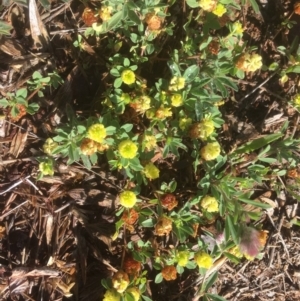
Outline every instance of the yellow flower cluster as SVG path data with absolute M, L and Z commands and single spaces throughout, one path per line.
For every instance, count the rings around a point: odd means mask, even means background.
M 132 106 L 137 112 L 144 113 L 149 109 L 150 109 L 151 103 L 151 98 L 145 95 L 142 95 L 142 96 L 135 98 L 131 104 L 131 108 Z
M 201 148 L 200 152 L 202 159 L 207 160 L 205 161 L 210 161 L 216 159 L 220 154 L 220 150 L 221 152 L 220 146 L 218 142 L 213 142 L 211 143 L 207 143 L 207 145 Z
M 192 119 L 190 118 L 182 117 L 184 118 L 180 118 L 179 121 L 179 128 L 183 131 L 187 129 L 192 123 Z
M 108 289 L 104 295 L 104 297 L 103 301 L 119 301 L 121 300 L 121 296 L 117 291 L 113 289 L 109 289 L 109 291 Z
M 217 201 L 215 197 L 207 196 L 205 196 L 201 201 L 201 207 L 207 211 L 208 212 L 217 212 L 219 210 L 219 206 Z
M 182 96 L 179 94 L 173 94 L 171 97 L 171 102 L 172 106 L 177 107 L 181 106 L 183 103 Z
M 126 208 L 132 208 L 136 203 L 137 199 L 135 193 L 131 191 L 126 190 L 121 193 L 120 194 L 120 204 Z
M 149 163 L 145 166 L 143 171 L 146 177 L 151 180 L 155 179 L 159 177 L 159 172 L 160 172 L 158 168 L 151 162 Z
M 111 17 L 112 12 L 113 8 L 110 6 L 103 6 L 99 11 L 99 16 L 102 20 L 103 21 L 108 21 Z
M 118 149 L 121 156 L 126 159 L 130 159 L 134 158 L 137 154 L 138 148 L 135 143 L 128 139 L 123 141 L 118 145 Z
M 261 68 L 262 66 L 262 57 L 259 55 L 255 53 L 253 54 L 246 53 L 239 58 L 236 64 L 236 67 L 241 70 L 247 72 L 253 72 Z
M 179 251 L 176 256 L 177 262 L 179 266 L 184 267 L 186 266 L 189 260 L 189 251 Z
M 213 132 L 215 128 L 214 129 L 214 124 L 212 120 L 210 119 L 204 119 L 199 123 L 195 124 L 191 126 L 190 131 L 189 130 L 190 137 L 195 139 L 199 138 L 205 141 Z
M 48 160 L 50 161 L 45 162 L 41 162 L 39 165 L 39 171 L 44 175 L 48 175 L 52 176 L 54 173 L 53 165 L 52 161 Z
M 45 142 L 43 146 L 43 150 L 46 154 L 51 155 L 52 155 L 53 151 L 58 145 L 58 143 L 56 143 L 53 139 L 49 138 L 45 141 Z
M 234 246 L 234 247 L 228 250 L 228 254 L 229 253 L 238 258 L 242 258 L 243 256 L 243 255 L 240 251 L 239 247 L 238 246 Z
M 177 91 L 183 89 L 185 85 L 185 78 L 176 76 L 175 76 L 171 79 L 169 89 L 171 91 Z
M 145 148 L 149 151 L 154 150 L 156 148 L 157 144 L 157 140 L 155 136 L 151 135 L 145 135 L 143 140 L 143 144 Z
M 112 285 L 115 290 L 119 293 L 123 293 L 126 289 L 128 286 L 130 282 L 127 273 L 126 273 L 122 271 L 119 271 L 115 273 L 112 278 Z
M 121 76 L 122 82 L 128 85 L 134 84 L 136 79 L 135 74 L 132 70 L 128 69 L 126 70 L 124 70 L 121 74 Z
M 140 294 L 141 295 L 139 290 L 137 289 L 139 288 L 133 287 L 131 289 L 130 287 L 127 291 L 126 289 L 126 292 L 131 294 L 133 296 L 134 300 L 135 301 L 139 301 L 140 298 Z M 126 299 L 125 299 L 126 301 L 128 300 Z
M 94 124 L 88 128 L 87 135 L 88 138 L 99 143 L 102 143 L 106 136 L 106 130 L 103 124 L 97 123 L 99 124 Z
M 294 104 L 294 105 L 299 106 L 300 106 L 300 94 L 296 94 L 293 100 Z
M 204 251 L 200 251 L 195 254 L 194 259 L 197 264 L 199 268 L 203 268 L 207 269 L 211 268 L 213 264 L 213 260 L 211 256 L 205 252 Z
M 92 155 L 98 151 L 101 152 L 103 152 L 109 148 L 110 147 L 106 144 L 102 144 L 88 138 L 84 138 L 81 143 L 80 148 L 82 154 L 87 155 Z
M 232 27 L 233 33 L 238 34 L 242 34 L 244 31 L 242 23 L 241 23 L 238 21 L 237 21 L 233 23 Z
M 161 119 L 163 119 L 167 117 L 171 117 L 172 115 L 172 113 L 171 108 L 161 106 L 155 113 L 155 117 Z
M 227 11 L 224 5 L 222 4 L 217 4 L 216 8 L 212 11 L 212 13 L 219 17 L 222 17 L 226 12 Z
M 200 0 L 199 2 L 199 6 L 205 11 L 211 12 L 216 8 L 217 4 L 217 0 Z

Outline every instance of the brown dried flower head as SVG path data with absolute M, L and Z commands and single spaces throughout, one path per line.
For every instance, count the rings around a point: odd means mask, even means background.
M 80 147 L 82 154 L 86 155 L 90 155 L 94 154 L 97 150 L 97 143 L 94 141 L 88 138 L 84 138 L 81 143 Z
M 172 220 L 169 218 L 165 216 L 163 216 L 159 218 L 155 227 L 155 229 L 156 235 L 160 236 L 167 235 L 172 231 Z
M 11 121 L 15 122 L 19 121 L 22 117 L 26 115 L 27 111 L 26 113 L 26 108 L 25 106 L 21 104 L 17 104 L 16 107 L 17 108 L 19 112 L 16 116 L 12 116 L 10 112 L 9 116 L 11 120 Z
M 95 16 L 95 12 L 90 8 L 86 7 L 83 12 L 82 15 L 82 19 L 85 24 L 85 25 L 90 26 L 94 23 L 98 22 L 97 21 L 97 17 Z
M 149 31 L 157 31 L 161 29 L 163 21 L 163 19 L 155 15 L 155 14 L 150 13 L 146 15 L 145 22 L 147 23 Z
M 292 169 L 288 171 L 287 176 L 291 178 L 298 178 L 299 176 L 299 174 L 297 170 L 296 169 Z
M 129 279 L 128 274 L 122 271 L 119 271 L 115 273 L 112 278 L 112 283 L 114 290 L 115 288 L 118 293 L 123 293 L 126 289 L 128 286 L 130 282 Z
M 175 267 L 173 266 L 166 266 L 162 269 L 161 274 L 162 272 L 162 277 L 167 281 L 175 280 L 177 277 L 177 272 Z
M 166 208 L 170 211 L 178 205 L 178 202 L 174 194 L 168 193 L 170 194 L 165 194 L 162 198 L 161 200 L 162 206 Z
M 141 263 L 133 258 L 131 254 L 128 254 L 127 256 L 126 254 L 123 265 L 124 271 L 130 275 L 136 276 L 137 275 L 138 275 L 141 270 Z
M 220 44 L 216 41 L 211 41 L 211 42 L 208 47 L 209 52 L 212 54 L 217 55 L 219 52 L 220 48 Z
M 136 211 L 132 208 L 130 210 L 126 210 L 123 212 L 122 219 L 123 220 L 125 224 L 132 225 L 136 222 L 139 216 L 138 212 Z
M 298 15 L 300 15 L 300 1 L 299 1 L 295 3 L 294 6 L 294 13 Z

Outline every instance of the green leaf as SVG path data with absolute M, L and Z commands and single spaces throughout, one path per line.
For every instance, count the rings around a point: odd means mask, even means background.
M 91 163 L 88 156 L 81 154 L 81 158 L 83 163 L 86 168 L 90 170 L 92 166 L 91 167 Z
M 35 114 L 39 109 L 39 105 L 36 103 L 32 103 L 28 105 L 26 109 L 27 113 L 29 113 L 31 115 Z
M 42 77 L 41 73 L 37 71 L 35 71 L 32 76 L 33 79 L 41 79 Z
M 230 78 L 224 77 L 218 77 L 219 81 L 221 81 L 223 85 L 224 85 L 236 91 L 238 91 L 238 87 L 235 82 L 233 82 Z
M 10 35 L 10 31 L 13 27 L 7 23 L 3 21 L 0 20 L 0 36 L 1 34 L 6 35 Z
M 0 106 L 1 106 L 5 108 L 8 106 L 9 106 L 9 102 L 4 98 L 3 98 L 1 99 L 0 100 Z
M 225 225 L 225 230 L 228 234 L 229 232 L 231 236 L 236 245 L 238 245 L 239 240 L 238 235 L 232 220 L 231 216 L 226 216 Z
M 215 301 L 227 301 L 226 299 L 220 296 L 215 294 L 211 294 L 207 293 L 208 294 L 204 294 L 212 300 Z
M 283 136 L 283 134 L 281 133 L 274 133 L 276 134 L 272 134 L 259 138 L 247 143 L 235 150 L 233 154 L 242 154 L 252 152 L 267 145 L 272 142 L 277 140 Z
M 118 71 L 116 68 L 114 68 L 110 70 L 110 74 L 116 77 L 119 77 L 120 75 L 119 69 Z
M 125 124 L 120 128 L 123 129 L 128 133 L 132 130 L 133 126 L 133 124 Z
M 142 222 L 141 221 L 141 226 L 145 227 L 150 228 L 154 226 L 153 220 L 154 219 L 151 218 L 147 219 Z
M 144 301 L 154 301 L 152 299 L 144 295 L 141 296 Z
M 183 75 L 183 76 L 188 84 L 189 83 L 191 82 L 198 76 L 200 68 L 196 65 L 191 65 L 193 66 L 188 67 L 185 71 Z
M 162 273 L 160 273 L 156 275 L 155 279 L 155 283 L 161 283 L 163 280 Z
M 288 68 L 287 67 L 286 73 L 292 73 L 290 72 L 296 73 L 300 73 L 300 66 L 298 65 L 294 66 L 292 66 Z
M 132 10 L 128 10 L 128 15 L 129 19 L 135 23 L 135 24 L 140 25 L 142 23 L 139 17 L 136 13 L 136 12 Z
M 256 1 L 257 0 L 249 0 L 252 7 L 255 13 L 258 14 L 260 13 L 259 7 Z
M 101 33 L 103 33 L 107 32 L 117 27 L 121 22 L 123 18 L 123 11 L 121 10 L 112 16 L 108 21 L 103 23 L 103 26 L 104 32 Z
M 26 99 L 28 92 L 26 88 L 20 88 L 22 89 L 18 89 L 16 93 L 17 98 L 18 97 L 21 97 L 25 99 Z
M 187 0 L 186 2 L 189 7 L 194 8 L 199 8 L 199 2 L 195 0 Z
M 229 253 L 225 252 L 223 254 L 231 261 L 236 264 L 240 263 L 240 262 L 239 258 L 238 258 L 235 256 Z
M 218 276 L 218 271 L 215 271 L 207 280 L 204 284 L 202 288 L 201 289 L 202 292 L 204 292 L 208 290 L 215 282 Z
M 114 82 L 114 86 L 115 88 L 119 88 L 122 84 L 122 80 L 119 76 L 118 78 L 116 78 Z
M 264 203 L 251 200 L 248 199 L 241 196 L 240 195 L 239 200 L 242 201 L 244 203 L 252 205 L 256 207 L 262 208 L 264 209 L 268 209 L 272 207 L 268 204 L 266 204 Z

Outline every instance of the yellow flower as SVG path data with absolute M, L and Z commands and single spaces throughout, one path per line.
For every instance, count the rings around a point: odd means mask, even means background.
M 172 91 L 177 91 L 183 89 L 185 85 L 185 78 L 181 77 L 174 76 L 171 80 L 170 83 L 169 90 Z
M 123 158 L 130 159 L 134 158 L 137 154 L 138 148 L 135 143 L 130 140 L 124 140 L 118 145 L 118 149 L 120 154 Z
M 226 12 L 227 11 L 224 5 L 222 4 L 217 4 L 216 8 L 212 11 L 212 13 L 219 17 L 222 17 Z
M 244 31 L 242 23 L 241 24 L 238 20 L 237 22 L 234 22 L 232 26 L 233 33 L 238 34 L 242 34 Z
M 127 191 L 127 190 L 120 193 L 120 204 L 126 208 L 131 208 L 135 205 L 137 200 L 136 197 L 135 193 L 131 191 Z
M 210 12 L 212 12 L 215 8 L 217 4 L 217 0 L 200 0 L 199 2 L 199 6 L 204 10 Z
M 134 301 L 138 301 L 140 299 L 140 295 L 141 295 L 139 290 L 137 289 L 139 288 L 133 287 L 131 288 L 129 288 L 126 292 L 130 293 L 133 297 L 134 299 Z
M 211 142 L 213 143 L 209 143 L 200 150 L 201 157 L 205 160 L 208 161 L 216 159 L 219 155 L 221 150 L 220 147 L 220 145 L 216 142 Z
M 46 154 L 51 155 L 52 155 L 53 150 L 58 146 L 58 142 L 57 144 L 53 139 L 49 138 L 45 141 L 45 142 L 43 146 L 43 150 Z
M 163 119 L 167 117 L 171 117 L 172 115 L 172 113 L 171 108 L 169 108 L 161 106 L 155 113 L 155 117 L 161 119 Z
M 183 131 L 187 129 L 192 123 L 192 119 L 190 118 L 182 117 L 184 118 L 180 118 L 179 121 L 179 128 Z
M 155 136 L 151 135 L 145 135 L 143 141 L 144 147 L 149 151 L 150 151 L 156 148 L 157 144 L 157 140 Z
M 119 271 L 115 273 L 112 278 L 112 282 L 113 288 L 115 288 L 118 293 L 123 293 L 126 289 L 128 286 L 130 282 L 127 273 L 126 273 L 122 271 Z
M 87 135 L 88 138 L 101 144 L 106 136 L 106 130 L 103 124 L 98 123 L 93 125 L 88 128 Z
M 243 256 L 243 255 L 240 251 L 239 247 L 238 246 L 234 246 L 234 247 L 228 250 L 228 254 L 229 253 L 233 255 L 238 258 L 242 258 Z
M 207 140 L 208 137 L 213 133 L 214 129 L 214 124 L 212 120 L 210 119 L 205 119 L 201 121 L 199 125 L 199 138 L 203 140 Z
M 108 289 L 104 295 L 104 297 L 103 301 L 120 301 L 121 299 L 121 295 L 113 289 L 109 289 L 109 291 Z
M 217 212 L 219 210 L 219 206 L 217 201 L 215 197 L 207 196 L 206 196 L 202 199 L 201 204 L 202 208 L 206 210 L 208 212 Z
M 51 163 L 47 162 L 41 162 L 39 165 L 39 169 L 42 174 L 44 175 L 48 175 L 52 176 L 54 174 L 53 165 Z
M 295 96 L 293 100 L 293 101 L 296 106 L 300 106 L 300 94 L 299 94 L 295 95 Z
M 198 268 L 202 268 L 209 269 L 213 264 L 213 260 L 211 256 L 205 252 L 204 251 L 200 251 L 195 254 L 194 259 L 197 264 L 200 267 Z
M 236 67 L 246 72 L 253 72 L 261 68 L 262 66 L 262 58 L 260 55 L 256 54 L 252 54 L 246 53 L 239 58 L 236 64 Z
M 173 94 L 171 97 L 171 102 L 172 106 L 177 107 L 181 106 L 183 103 L 182 96 L 179 94 Z
M 103 21 L 107 21 L 111 18 L 111 14 L 113 9 L 111 6 L 103 6 L 99 11 L 99 16 L 102 20 Z
M 151 102 L 151 98 L 145 95 L 143 95 L 134 99 L 132 103 L 131 102 L 131 107 L 132 107 L 138 112 L 145 113 L 149 108 L 150 110 Z
M 179 251 L 177 255 L 177 262 L 179 266 L 184 267 L 186 266 L 189 260 L 189 255 L 191 254 L 187 251 Z
M 144 168 L 144 173 L 146 177 L 150 179 L 150 180 L 155 179 L 159 177 L 159 172 L 160 172 L 158 168 L 152 163 L 151 162 L 147 164 Z
M 136 77 L 135 79 L 135 74 L 132 70 L 128 69 L 126 70 L 124 70 L 121 74 L 121 78 L 124 83 L 128 85 L 130 85 L 134 83 L 135 83 Z

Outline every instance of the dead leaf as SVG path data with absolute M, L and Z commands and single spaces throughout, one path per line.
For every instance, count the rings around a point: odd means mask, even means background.
M 16 158 L 20 155 L 19 154 L 23 151 L 27 140 L 28 133 L 25 129 L 25 131 L 22 129 L 18 129 L 18 131 L 16 135 L 13 138 L 10 148 L 9 152 Z
M 53 215 L 49 214 L 47 217 L 46 228 L 46 241 L 48 246 L 52 245 L 51 244 L 52 235 L 53 231 L 53 219 L 54 221 Z

